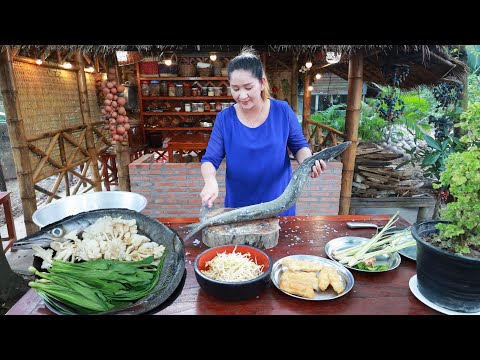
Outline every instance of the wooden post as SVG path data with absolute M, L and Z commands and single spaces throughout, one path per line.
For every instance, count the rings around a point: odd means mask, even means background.
M 95 185 L 94 187 L 94 191 L 102 191 L 101 179 L 98 167 L 98 155 L 96 150 L 93 132 L 92 120 L 90 108 L 88 100 L 86 77 L 84 70 L 84 60 L 81 51 L 77 51 L 75 54 L 75 59 L 78 65 L 77 76 L 77 80 L 79 96 L 80 106 L 83 122 L 86 126 L 86 134 L 85 138 L 88 151 L 91 159 L 90 166 L 90 171 Z
M 115 151 L 116 149 L 116 154 L 118 178 L 119 190 L 124 191 L 131 191 L 130 185 L 129 170 L 128 166 L 130 162 L 130 155 L 129 146 L 117 141 Z
M 65 151 L 65 145 L 63 135 L 61 132 L 60 135 L 58 139 L 59 152 L 61 161 L 63 166 L 68 166 L 67 163 L 67 159 Z M 68 171 L 65 171 L 64 176 L 65 185 L 66 191 L 66 196 L 71 196 L 70 192 L 69 175 Z
M 296 54 L 292 54 L 292 63 L 291 94 L 291 98 L 290 100 L 291 106 L 295 113 L 298 114 L 298 75 L 299 71 L 298 66 L 298 59 Z
M 311 94 L 308 88 L 310 86 L 311 82 L 311 75 L 309 71 L 308 70 L 305 74 L 304 81 L 304 90 L 303 103 L 302 126 L 302 131 L 306 138 L 308 139 L 310 136 L 310 128 L 309 124 L 305 121 L 303 120 L 310 120 L 311 110 L 310 111 L 311 103 Z
M 118 182 L 119 190 L 124 191 L 131 191 L 130 185 L 129 170 L 128 166 L 130 163 L 130 147 L 129 145 L 130 141 L 127 136 L 127 141 L 122 141 L 121 143 L 117 142 L 116 147 L 116 154 L 117 168 Z M 123 83 L 123 75 L 122 71 L 115 58 L 115 66 L 117 83 L 119 84 Z
M 30 152 L 28 148 L 28 143 L 26 139 L 24 124 L 23 119 L 18 101 L 18 91 L 16 88 L 13 66 L 13 57 L 11 52 L 11 48 L 7 46 L 4 51 L 0 51 L 0 88 L 3 98 L 9 135 L 19 184 L 20 195 L 24 212 L 24 221 L 27 234 L 33 234 L 39 230 L 38 226 L 32 221 L 32 217 L 37 207 L 33 178 L 32 166 L 30 160 Z
M 345 131 L 346 139 L 352 142 L 350 146 L 346 149 L 342 155 L 342 159 L 343 165 L 341 187 L 339 209 L 339 215 L 348 215 L 350 206 L 353 179 L 355 162 L 357 144 L 358 140 L 358 130 L 360 118 L 363 80 L 363 54 L 358 53 L 351 56 L 349 61 L 348 84 L 348 90 Z

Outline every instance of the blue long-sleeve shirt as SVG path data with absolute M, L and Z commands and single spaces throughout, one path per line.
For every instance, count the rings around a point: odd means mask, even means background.
M 256 128 L 250 128 L 241 123 L 233 106 L 227 108 L 218 113 L 206 151 L 201 162 L 211 162 L 216 170 L 226 156 L 226 186 L 225 207 L 234 208 L 256 204 L 273 200 L 281 195 L 290 181 L 292 170 L 287 148 L 294 154 L 303 147 L 309 147 L 296 116 L 287 102 L 274 99 L 270 99 L 270 110 L 266 121 Z M 279 216 L 295 215 L 296 205 L 295 204 Z

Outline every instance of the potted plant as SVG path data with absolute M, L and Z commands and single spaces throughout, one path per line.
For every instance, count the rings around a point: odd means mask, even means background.
M 464 130 L 465 134 L 460 139 L 466 146 L 466 150 L 462 152 L 455 152 L 449 155 L 445 162 L 445 168 L 440 177 L 440 184 L 434 185 L 438 188 L 442 186 L 449 189 L 450 193 L 454 200 L 448 203 L 445 208 L 440 210 L 440 220 L 428 221 L 413 225 L 412 234 L 417 241 L 417 282 L 419 290 L 425 298 L 438 305 L 447 309 L 465 313 L 480 312 L 480 154 L 480 103 L 472 104 L 460 116 L 461 122 L 455 125 Z

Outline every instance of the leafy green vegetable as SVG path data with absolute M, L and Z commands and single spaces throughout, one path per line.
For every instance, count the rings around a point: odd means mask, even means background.
M 32 267 L 31 270 L 40 278 L 28 284 L 48 303 L 53 304 L 57 301 L 71 308 L 81 314 L 90 314 L 109 310 L 127 305 L 154 292 L 160 277 L 166 255 L 165 251 L 157 266 L 152 266 L 153 256 L 148 257 L 143 260 L 132 262 L 107 260 L 103 259 L 86 262 L 74 263 L 54 260 L 48 272 L 41 272 Z M 54 306 L 59 311 L 69 315 L 73 312 L 61 306 Z
M 355 267 L 362 270 L 375 271 L 380 271 L 387 270 L 390 268 L 386 265 L 384 265 L 370 266 L 363 263 L 360 263 L 355 266 Z

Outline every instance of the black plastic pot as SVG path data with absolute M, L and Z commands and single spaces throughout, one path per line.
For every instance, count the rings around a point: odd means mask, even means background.
M 468 313 L 475 312 L 480 312 L 480 259 L 452 254 L 433 245 L 423 239 L 431 233 L 439 233 L 435 226 L 439 223 L 449 223 L 441 220 L 432 220 L 416 224 L 412 228 L 412 234 L 417 242 L 417 253 L 416 264 L 418 289 L 423 296 L 435 304 L 447 309 L 455 311 Z

